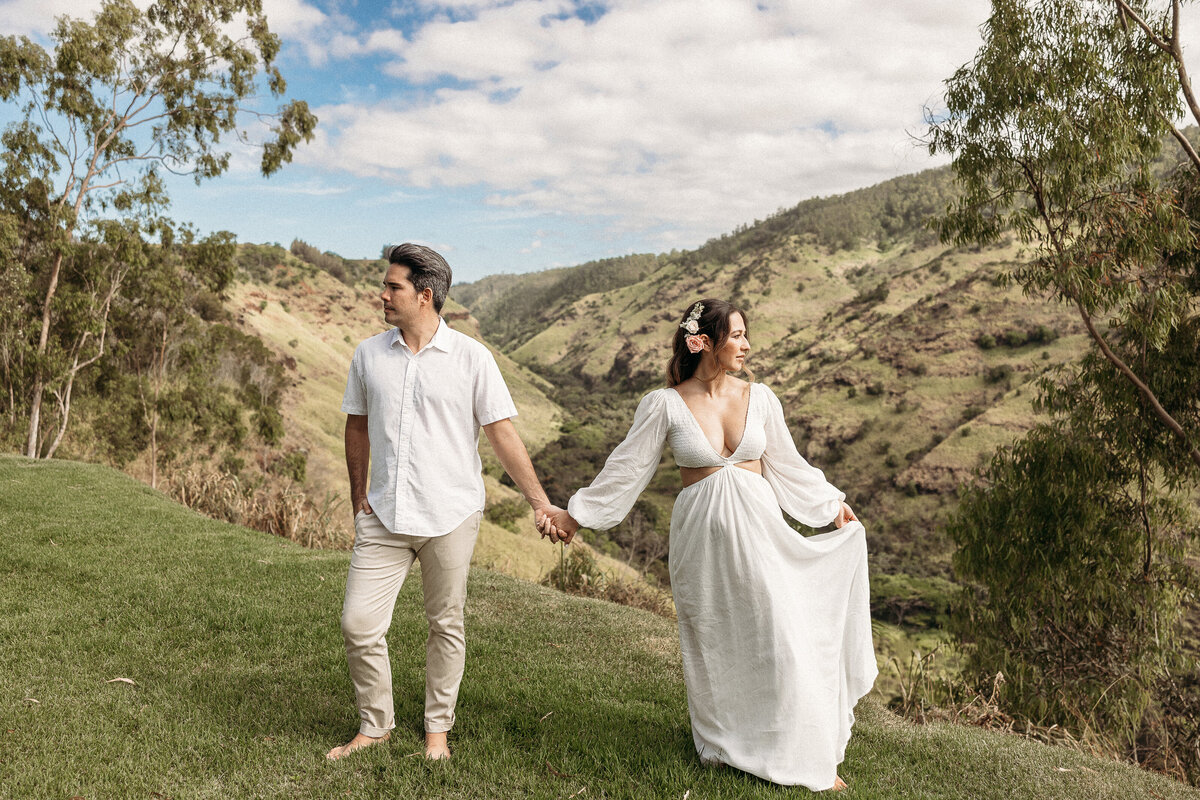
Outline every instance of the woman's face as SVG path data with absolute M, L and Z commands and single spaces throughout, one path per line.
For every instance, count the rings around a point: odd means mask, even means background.
M 744 320 L 740 313 L 735 312 L 729 318 L 730 328 L 729 335 L 725 342 L 714 354 L 719 366 L 724 370 L 734 372 L 741 370 L 748 355 L 750 347 Z

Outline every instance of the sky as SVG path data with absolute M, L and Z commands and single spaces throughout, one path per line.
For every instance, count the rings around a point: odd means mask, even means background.
M 234 144 L 231 170 L 214 181 L 171 180 L 172 214 L 204 231 L 232 230 L 240 241 L 289 243 L 296 238 L 348 258 L 377 257 L 385 244 L 415 240 L 445 255 L 461 283 L 499 272 L 526 272 L 628 253 L 688 249 L 808 198 L 837 194 L 938 165 L 920 145 L 926 108 L 939 108 L 943 81 L 976 52 L 991 4 L 982 0 L 593 0 L 384 0 L 262 0 L 270 27 L 283 41 L 277 64 L 288 82 L 287 99 L 305 99 L 320 120 L 315 139 L 297 150 L 293 163 L 268 179 L 258 173 L 258 155 Z M 57 14 L 89 19 L 99 4 L 96 0 L 0 0 L 0 34 L 24 34 L 44 44 Z

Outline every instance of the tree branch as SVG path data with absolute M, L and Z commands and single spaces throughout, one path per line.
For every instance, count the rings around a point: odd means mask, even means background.
M 1131 19 L 1145 32 L 1152 43 L 1161 49 L 1169 53 L 1173 52 L 1171 45 L 1166 41 L 1160 38 L 1144 20 L 1123 0 L 1114 0 L 1120 12 Z
M 1173 0 L 1172 8 L 1173 20 L 1172 24 L 1171 55 L 1176 64 L 1181 87 L 1194 120 L 1200 125 L 1200 105 L 1197 101 L 1184 61 L 1179 35 L 1180 0 Z
M 1153 391 L 1131 370 L 1117 354 L 1113 352 L 1095 326 L 1094 321 L 1074 292 L 1067 294 L 1075 304 L 1091 337 L 1107 360 L 1137 388 L 1161 422 L 1177 437 L 1192 460 L 1200 469 L 1200 449 L 1191 443 L 1181 425 L 1162 407 Z
M 1171 133 L 1191 160 L 1199 173 L 1200 171 L 1200 155 L 1198 155 L 1184 134 L 1173 125 L 1170 125 Z

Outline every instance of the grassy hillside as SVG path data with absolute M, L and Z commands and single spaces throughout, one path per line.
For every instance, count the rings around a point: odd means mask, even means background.
M 349 555 L 345 552 L 308 550 L 273 537 L 200 517 L 120 473 L 100 466 L 0 457 L 0 736 L 0 798 L 249 798 L 414 797 L 447 798 L 769 798 L 810 796 L 803 789 L 782 789 L 737 772 L 700 768 L 692 748 L 674 624 L 648 613 L 561 594 L 488 571 L 473 571 L 467 620 L 469 661 L 449 763 L 429 764 L 420 759 L 423 637 L 418 581 L 410 581 L 400 597 L 390 637 L 399 726 L 390 743 L 334 764 L 323 760 L 326 749 L 352 735 L 357 722 L 337 621 Z M 976 800 L 1022 798 L 1190 798 L 1196 791 L 1158 775 L 1002 734 L 940 724 L 912 726 L 869 698 L 863 702 L 842 773 L 852 785 L 847 798 Z
M 923 222 L 950 197 L 949 172 L 935 170 L 833 198 L 811 200 L 689 252 L 661 256 L 643 278 L 576 297 L 565 294 L 564 307 L 540 318 L 539 328 L 507 344 L 510 356 L 561 383 L 582 376 L 591 394 L 611 394 L 610 406 L 623 404 L 662 381 L 674 328 L 689 303 L 703 296 L 727 297 L 748 310 L 753 348 L 749 367 L 782 397 L 801 450 L 850 496 L 871 530 L 873 561 L 879 570 L 924 575 L 946 574 L 949 550 L 939 531 L 960 487 L 997 446 L 1009 443 L 1034 423 L 1035 380 L 1084 351 L 1083 327 L 1066 307 L 1021 292 L 1001 276 L 1025 255 L 1010 241 L 985 249 L 955 249 L 936 244 Z M 506 308 L 489 301 L 474 309 L 485 335 L 511 331 Z M 648 501 L 665 510 L 678 486 L 665 477 Z M 526 289 L 520 280 L 508 279 L 504 296 L 518 296 Z M 545 277 L 527 279 L 540 286 Z

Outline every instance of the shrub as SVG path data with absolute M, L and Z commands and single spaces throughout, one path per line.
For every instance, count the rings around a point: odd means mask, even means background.
M 274 474 L 291 479 L 297 483 L 303 483 L 306 478 L 306 470 L 307 458 L 305 452 L 294 450 L 275 460 L 269 470 Z
M 615 578 L 600 568 L 590 550 L 584 547 L 575 546 L 559 552 L 566 551 L 558 564 L 542 579 L 541 583 L 564 592 L 581 596 L 602 599 L 646 610 L 670 618 L 674 618 L 674 606 L 668 595 L 654 587 L 636 582 Z
M 1001 343 L 1010 348 L 1018 348 L 1024 346 L 1028 341 L 1028 334 L 1024 331 L 1014 329 L 1010 329 L 1003 332 L 998 338 Z
M 967 422 L 975 418 L 984 413 L 985 409 L 976 405 L 968 405 L 963 411 L 961 415 L 961 422 Z
M 1014 373 L 1014 368 L 1009 364 L 1001 364 L 986 369 L 984 374 L 985 380 L 988 384 L 993 384 L 1008 381 Z
M 223 305 L 219 296 L 214 292 L 201 288 L 193 297 L 191 301 L 192 307 L 205 322 L 224 321 L 229 319 L 230 315 Z
M 967 650 L 964 678 L 981 690 L 991 685 L 995 675 L 1002 672 L 1001 706 L 1039 725 L 1060 724 L 1079 735 L 1107 737 L 1132 746 L 1157 682 L 1164 677 L 1173 653 L 1182 597 L 1189 584 L 1180 546 L 1160 540 L 1152 558 L 1146 548 L 1144 527 L 1179 524 L 1178 511 L 1161 496 L 1141 506 L 1138 494 L 1125 490 L 1135 479 L 1132 468 L 1105 451 L 1103 442 L 1062 427 L 1040 425 L 1014 446 L 997 451 L 983 475 L 985 486 L 969 488 L 946 529 L 958 548 L 953 560 L 956 573 L 967 585 L 954 607 L 952 628 Z
M 530 507 L 523 501 L 518 499 L 507 499 L 486 506 L 484 513 L 485 519 L 514 533 L 519 533 L 518 521 L 524 517 Z
M 875 305 L 886 300 L 889 294 L 889 290 L 886 281 L 882 281 L 870 290 L 863 290 L 851 300 L 851 304 L 856 304 Z
M 272 446 L 277 445 L 282 441 L 284 434 L 283 418 L 278 410 L 270 406 L 262 406 L 255 411 L 253 418 L 256 431 L 263 441 Z
M 1028 330 L 1027 337 L 1027 341 L 1031 343 L 1039 343 L 1043 344 L 1055 341 L 1058 337 L 1057 331 L 1045 325 L 1039 325 Z

